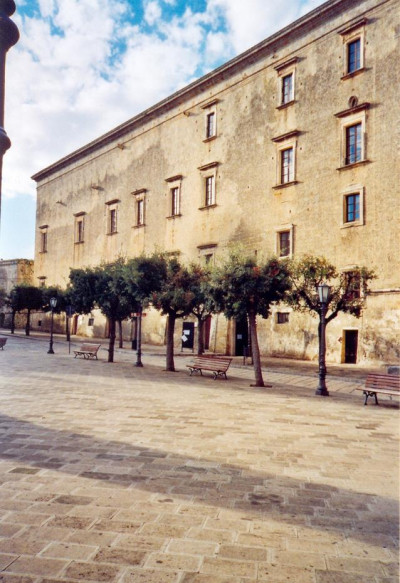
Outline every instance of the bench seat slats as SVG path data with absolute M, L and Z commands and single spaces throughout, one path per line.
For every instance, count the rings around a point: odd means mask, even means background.
M 97 354 L 97 353 L 101 346 L 101 344 L 100 344 L 83 343 L 79 349 L 78 350 L 74 350 L 75 355 L 75 359 L 78 356 L 82 356 L 87 359 L 94 358 L 98 359 Z
M 378 404 L 377 393 L 385 394 L 395 396 L 400 396 L 400 376 L 398 375 L 375 373 L 369 373 L 365 382 L 365 387 L 358 387 L 357 390 L 362 390 L 365 396 L 364 406 L 366 405 L 369 397 L 375 397 L 375 403 Z
M 202 371 L 208 371 L 213 372 L 214 378 L 215 379 L 219 377 L 227 378 L 226 372 L 228 369 L 233 358 L 226 357 L 204 356 L 199 356 L 194 358 L 193 362 L 187 365 L 190 371 L 190 375 L 198 371 L 202 376 Z

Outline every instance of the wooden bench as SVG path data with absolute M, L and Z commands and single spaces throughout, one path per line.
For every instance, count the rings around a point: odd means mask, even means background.
M 5 345 L 7 341 L 7 338 L 0 338 L 0 347 L 3 351 Z
M 101 344 L 83 343 L 79 349 L 78 350 L 74 350 L 75 355 L 74 359 L 78 356 L 82 356 L 86 359 L 90 359 L 94 358 L 97 359 L 97 353 L 101 346 Z
M 209 371 L 213 373 L 214 381 L 219 377 L 221 377 L 227 380 L 227 377 L 226 373 L 230 365 L 232 358 L 220 356 L 206 355 L 200 355 L 195 357 L 193 362 L 186 365 L 190 371 L 190 376 L 195 373 L 200 373 L 201 376 L 204 371 Z
M 365 397 L 364 405 L 367 405 L 368 398 L 373 396 L 375 399 L 375 404 L 378 405 L 377 393 L 385 394 L 393 396 L 400 396 L 400 375 L 391 374 L 371 373 L 366 377 L 365 387 L 360 387 L 356 390 L 362 390 Z

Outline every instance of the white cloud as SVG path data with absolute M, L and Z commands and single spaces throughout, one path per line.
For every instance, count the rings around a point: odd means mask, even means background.
M 144 18 L 148 25 L 152 26 L 156 24 L 160 19 L 162 14 L 162 10 L 160 4 L 153 0 L 146 4 L 144 14 Z
M 38 0 L 41 14 L 22 18 L 17 12 L 13 18 L 20 28 L 21 40 L 7 54 L 6 107 L 5 128 L 13 144 L 4 157 L 3 190 L 5 196 L 27 193 L 34 194 L 35 185 L 30 179 L 31 175 L 167 96 L 203 73 L 259 41 L 297 17 L 304 10 L 315 5 L 319 0 L 309 0 L 304 8 L 297 0 L 275 2 L 260 0 L 209 0 L 206 12 L 196 12 L 188 8 L 181 17 L 170 12 L 175 0 L 149 0 L 144 4 L 146 28 L 124 18 L 133 8 L 129 0 Z M 162 9 L 166 4 L 168 8 L 166 17 Z

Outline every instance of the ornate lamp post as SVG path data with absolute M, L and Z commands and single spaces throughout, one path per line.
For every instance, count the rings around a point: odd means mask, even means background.
M 9 17 L 15 12 L 16 8 L 14 0 L 0 0 L 0 214 L 1 212 L 1 195 L 2 173 L 2 165 L 4 153 L 10 148 L 11 142 L 6 133 L 4 127 L 4 109 L 5 87 L 5 68 L 6 54 L 9 48 L 17 43 L 19 39 L 19 32 L 17 26 Z
M 52 297 L 50 298 L 51 316 L 51 324 L 50 339 L 50 343 L 49 347 L 48 354 L 54 354 L 53 345 L 53 330 L 54 314 L 54 310 L 57 304 L 57 299 L 56 297 Z
M 330 287 L 326 284 L 320 284 L 318 287 L 318 293 L 320 305 L 320 321 L 319 328 L 320 332 L 319 337 L 319 384 L 315 394 L 323 396 L 329 396 L 329 392 L 326 386 L 325 380 L 326 376 L 326 364 L 325 360 L 326 348 L 326 341 L 325 336 L 326 324 L 325 320 L 330 291 Z

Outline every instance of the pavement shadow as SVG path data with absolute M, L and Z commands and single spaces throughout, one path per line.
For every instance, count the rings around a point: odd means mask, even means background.
M 27 478 L 27 474 L 39 472 L 43 469 L 59 472 L 61 476 L 69 475 L 90 480 L 92 484 L 117 485 L 132 492 L 132 504 L 135 504 L 135 489 L 142 490 L 168 496 L 187 498 L 201 504 L 243 512 L 252 518 L 262 520 L 267 517 L 276 521 L 321 531 L 339 533 L 364 543 L 381 544 L 383 540 L 386 546 L 396 548 L 394 540 L 399 534 L 398 502 L 390 498 L 358 492 L 271 473 L 252 471 L 233 464 L 218 463 L 214 460 L 198 457 L 187 457 L 171 452 L 114 441 L 106 441 L 80 433 L 45 427 L 38 424 L 0 414 L 0 429 L 1 441 L 0 458 L 17 464 L 0 477 L 1 482 Z M 76 504 L 89 504 L 96 499 L 83 497 Z M 97 469 L 106 466 L 110 469 L 106 471 Z M 62 501 L 57 498 L 52 502 Z

